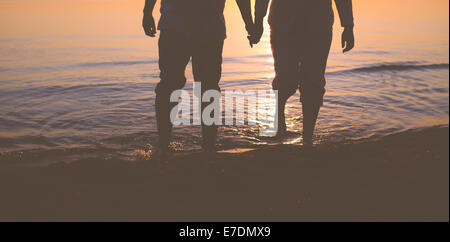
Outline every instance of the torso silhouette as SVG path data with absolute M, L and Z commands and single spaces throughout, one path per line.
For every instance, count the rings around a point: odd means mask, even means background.
M 182 32 L 187 35 L 204 37 L 205 36 L 221 38 L 225 38 L 226 34 L 225 21 L 223 12 L 225 5 L 225 0 L 161 0 L 161 18 L 158 25 L 158 29 L 163 30 L 168 30 L 168 29 Z
M 272 0 L 269 22 L 272 28 L 284 28 L 289 27 L 286 25 L 293 25 L 310 29 L 315 29 L 330 28 L 334 22 L 334 15 L 332 5 L 332 0 Z M 341 0 L 334 0 L 338 6 L 338 10 L 342 13 L 340 15 L 342 24 L 345 25 L 353 24 L 353 17 L 351 9 L 351 1 Z

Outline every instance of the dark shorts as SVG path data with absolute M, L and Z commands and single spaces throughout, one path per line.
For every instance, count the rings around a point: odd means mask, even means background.
M 201 83 L 202 91 L 211 90 L 209 89 L 219 90 L 219 83 L 221 76 L 222 55 L 224 40 L 220 38 L 196 38 L 191 35 L 186 35 L 181 32 L 166 30 L 161 30 L 159 41 L 159 57 L 160 79 L 155 91 L 157 95 L 169 96 L 173 91 L 181 89 L 185 86 L 186 81 L 185 72 L 187 65 L 192 57 L 192 68 L 195 81 Z
M 297 92 L 298 88 L 300 91 L 302 103 L 309 102 L 323 104 L 323 99 L 326 84 L 325 75 L 328 57 L 332 40 L 332 26 L 313 30 L 299 26 L 300 27 L 284 27 L 271 29 L 271 42 L 275 65 L 276 76 L 273 82 L 273 89 L 278 91 L 280 98 L 288 98 Z

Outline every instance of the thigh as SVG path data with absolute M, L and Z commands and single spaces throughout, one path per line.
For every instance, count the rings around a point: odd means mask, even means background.
M 323 102 L 323 96 L 325 92 L 326 81 L 325 76 L 328 58 L 332 40 L 332 31 L 330 27 L 330 31 L 314 32 L 305 34 L 302 41 L 304 43 L 300 52 L 300 60 L 301 64 L 300 69 L 300 81 L 299 86 L 301 94 L 301 101 L 310 100 L 317 102 Z
M 289 96 L 295 93 L 298 86 L 299 76 L 299 47 L 300 43 L 297 42 L 295 37 L 292 32 L 279 31 L 272 29 L 271 32 L 271 43 L 273 56 L 274 58 L 275 78 L 273 82 L 273 88 L 282 92 Z
M 190 50 L 189 43 L 186 42 L 182 35 L 172 31 L 168 30 L 163 30 L 160 35 L 159 42 L 158 40 L 159 53 L 160 82 L 157 87 L 157 91 L 171 92 L 175 90 L 183 88 L 186 82 L 185 73 L 186 66 L 189 62 L 190 58 Z
M 329 31 L 325 30 L 320 32 L 306 33 L 302 37 L 302 44 L 300 52 L 300 60 L 301 84 L 318 86 L 319 87 L 325 87 L 325 73 L 330 49 L 332 40 L 332 33 L 331 28 Z
M 196 82 L 200 82 L 203 90 L 213 89 L 220 90 L 219 85 L 220 80 L 222 72 L 222 58 L 224 41 L 220 39 L 213 39 L 205 41 L 198 41 L 192 55 L 192 65 L 194 78 Z

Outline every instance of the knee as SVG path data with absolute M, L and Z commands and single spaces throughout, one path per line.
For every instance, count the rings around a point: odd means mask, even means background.
M 199 83 L 200 83 L 201 88 L 202 92 L 203 93 L 209 90 L 213 90 L 220 91 L 220 87 L 219 84 L 221 77 L 221 72 L 217 70 L 209 70 L 209 73 L 200 73 L 196 72 L 194 76 L 195 81 Z
M 323 87 L 308 87 L 302 86 L 300 89 L 300 101 L 304 104 L 313 104 L 322 106 L 323 104 L 323 99 L 326 92 L 325 88 Z
M 207 83 L 203 84 L 203 82 L 201 86 L 202 92 L 202 94 L 206 92 L 207 91 L 213 90 L 216 91 L 220 92 L 221 90 L 218 83 L 209 83 L 209 84 Z
M 325 85 L 326 87 L 326 82 L 325 78 L 324 73 L 320 72 L 321 73 L 316 73 L 308 72 L 303 75 L 299 84 L 299 88 L 301 96 L 301 103 L 312 103 L 322 105 L 323 103 L 323 98 L 326 92 Z
M 156 94 L 160 96 L 170 96 L 173 91 L 181 89 L 185 86 L 186 80 L 185 76 L 183 75 L 170 75 L 162 73 L 161 74 L 161 80 L 157 85 L 155 91 Z
M 277 77 L 278 78 L 275 78 L 272 84 L 272 86 L 273 90 L 278 91 L 278 94 L 279 98 L 283 99 L 287 99 L 296 93 L 296 92 L 298 88 L 298 82 L 294 79 L 285 79 Z

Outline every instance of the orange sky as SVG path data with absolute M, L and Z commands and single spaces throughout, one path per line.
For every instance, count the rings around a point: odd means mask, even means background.
M 78 34 L 133 34 L 140 33 L 141 10 L 145 0 L 6 0 L 0 2 L 0 34 L 16 34 L 20 35 L 33 34 L 61 34 L 65 35 Z M 449 0 L 354 0 L 354 6 L 357 23 L 369 23 L 373 21 L 399 22 L 410 23 L 428 21 L 446 21 L 448 27 L 449 7 Z M 228 0 L 227 14 L 229 22 L 232 15 L 239 16 L 234 1 Z M 448 28 L 441 30 L 448 32 Z

